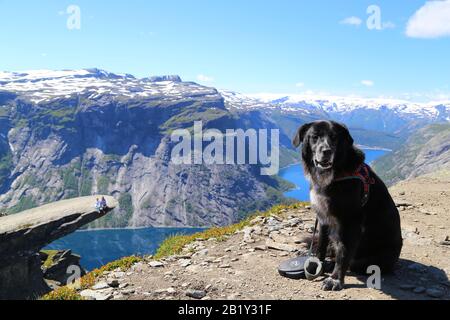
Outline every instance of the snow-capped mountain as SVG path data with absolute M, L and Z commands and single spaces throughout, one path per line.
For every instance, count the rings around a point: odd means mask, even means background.
M 130 98 L 147 98 L 164 96 L 167 98 L 182 98 L 187 95 L 190 96 L 194 95 L 215 94 L 218 92 L 206 87 L 199 86 L 198 84 L 187 82 L 182 82 L 179 76 L 167 76 L 144 78 L 140 79 L 128 74 L 116 74 L 97 69 L 86 69 L 82 70 L 66 70 L 62 71 L 40 70 L 21 72 L 0 72 L 0 91 L 14 92 L 34 103 L 47 102 L 59 98 L 68 98 L 75 94 L 87 94 L 87 98 L 95 99 L 104 94 L 112 96 Z
M 349 126 L 387 132 L 397 132 L 413 123 L 417 125 L 424 125 L 429 123 L 450 121 L 450 101 L 440 102 L 419 103 L 392 99 L 369 99 L 354 97 L 325 96 L 291 95 L 287 96 L 274 94 L 263 94 L 245 95 L 227 91 L 220 91 L 228 105 L 238 109 L 262 109 L 270 113 L 277 113 L 288 116 L 307 116 L 319 119 L 331 119 L 343 122 Z
M 285 112 L 293 112 L 301 110 L 305 111 L 314 112 L 340 113 L 344 114 L 353 112 L 358 109 L 382 111 L 388 109 L 400 113 L 415 115 L 436 120 L 440 118 L 445 120 L 450 121 L 450 101 L 420 103 L 401 100 L 378 98 L 374 99 L 355 97 L 327 96 L 322 97 L 303 95 L 292 95 L 286 96 L 274 94 L 252 94 L 246 95 L 228 91 L 220 91 L 226 100 L 235 105 L 241 105 L 241 108 L 264 108 L 278 110 Z M 447 118 L 443 118 L 443 113 L 446 113 Z

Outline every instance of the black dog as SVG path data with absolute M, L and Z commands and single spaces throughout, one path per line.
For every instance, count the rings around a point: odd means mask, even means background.
M 305 175 L 310 181 L 310 192 L 312 207 L 319 217 L 319 228 L 318 257 L 322 262 L 325 258 L 329 242 L 333 245 L 336 261 L 333 273 L 323 283 L 323 290 L 341 290 L 344 285 L 344 277 L 348 269 L 358 273 L 365 273 L 368 266 L 374 265 L 379 266 L 383 273 L 391 272 L 399 258 L 402 246 L 402 240 L 399 213 L 383 181 L 364 163 L 365 157 L 364 153 L 353 145 L 354 141 L 346 127 L 335 122 L 329 121 L 319 121 L 303 125 L 292 142 L 297 148 L 302 143 L 302 158 Z

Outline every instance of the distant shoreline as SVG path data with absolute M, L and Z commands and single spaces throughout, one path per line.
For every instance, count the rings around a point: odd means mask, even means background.
M 375 150 L 391 152 L 394 150 L 390 149 L 381 147 L 373 147 L 361 145 L 357 145 L 357 147 L 363 150 Z

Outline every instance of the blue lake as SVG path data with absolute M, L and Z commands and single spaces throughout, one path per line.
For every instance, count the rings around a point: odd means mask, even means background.
M 81 262 L 82 266 L 88 270 L 92 270 L 124 256 L 154 254 L 161 243 L 167 238 L 173 235 L 180 234 L 192 234 L 204 230 L 199 228 L 145 228 L 141 229 L 124 229 L 104 230 L 82 231 L 76 232 L 49 245 L 46 249 L 52 249 L 61 250 L 70 249 L 82 257 Z M 296 185 L 295 189 L 285 193 L 285 195 L 302 201 L 309 200 L 309 185 L 304 177 L 301 165 L 293 165 L 280 171 L 280 176 Z M 365 150 L 367 162 L 369 163 L 385 154 L 387 151 L 377 150 Z
M 296 185 L 296 188 L 285 193 L 285 197 L 290 197 L 302 201 L 309 201 L 309 182 L 305 179 L 302 166 L 300 164 L 296 164 L 285 168 L 280 171 L 279 176 L 292 183 Z M 370 164 L 370 163 L 384 155 L 389 151 L 381 150 L 372 150 L 366 149 L 364 151 L 366 155 L 366 163 Z

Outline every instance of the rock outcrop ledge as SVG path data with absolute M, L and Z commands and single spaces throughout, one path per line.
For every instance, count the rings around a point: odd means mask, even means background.
M 39 251 L 50 243 L 75 231 L 81 227 L 105 215 L 119 204 L 114 198 L 105 196 L 109 208 L 101 212 L 96 211 L 94 207 L 96 196 L 91 196 L 56 202 L 16 214 L 0 218 L 0 299 L 31 299 L 36 298 L 50 291 L 50 289 L 44 280 L 41 265 Z

